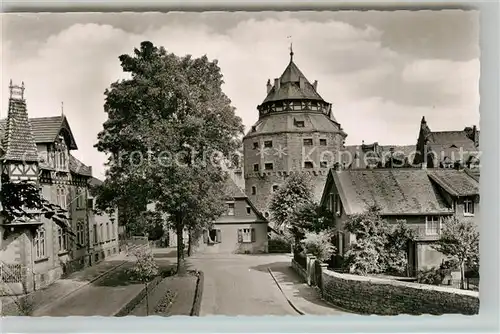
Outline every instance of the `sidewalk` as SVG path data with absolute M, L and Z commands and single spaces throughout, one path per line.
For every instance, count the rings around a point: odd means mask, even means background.
M 285 263 L 273 263 L 269 268 L 277 281 L 286 297 L 295 307 L 306 315 L 335 315 L 348 314 L 345 312 L 334 308 L 321 299 L 318 292 L 314 288 L 307 285 L 292 268 L 289 262 Z
M 125 304 L 137 295 L 143 287 L 143 284 L 131 281 L 127 273 L 127 269 L 131 268 L 134 264 L 134 256 L 127 257 L 126 254 L 120 254 L 95 266 L 74 274 L 67 278 L 55 283 L 59 284 L 52 289 L 46 289 L 43 294 L 43 298 L 48 302 L 38 306 L 33 316 L 91 316 L 95 315 L 104 316 L 112 316 Z M 69 295 L 62 293 L 61 290 L 70 291 Z M 96 280 L 95 279 L 106 272 L 106 274 Z M 66 289 L 61 289 L 61 286 L 66 287 Z
M 108 258 L 96 265 L 71 274 L 67 278 L 58 280 L 47 287 L 33 292 L 29 294 L 31 300 L 33 304 L 33 308 L 37 311 L 42 310 L 55 301 L 60 299 L 83 287 L 101 275 L 121 264 L 126 260 L 126 254 L 121 253 L 115 256 Z M 19 297 L 3 297 L 2 300 L 5 306 L 14 303 L 14 299 Z

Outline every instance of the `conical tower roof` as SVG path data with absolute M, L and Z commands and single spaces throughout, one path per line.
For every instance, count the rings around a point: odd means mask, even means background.
M 4 131 L 4 135 L 2 139 L 2 143 L 5 153 L 3 157 L 4 160 L 13 161 L 38 162 L 38 153 L 31 126 L 26 109 L 26 103 L 24 99 L 24 82 L 22 86 L 13 86 L 11 80 L 10 89 L 10 93 L 8 113 Z
M 324 101 L 322 97 L 317 92 L 315 86 L 310 83 L 305 76 L 293 61 L 293 50 L 290 54 L 290 62 L 278 80 L 269 92 L 263 103 L 281 100 L 293 100 L 300 99 L 309 100 Z

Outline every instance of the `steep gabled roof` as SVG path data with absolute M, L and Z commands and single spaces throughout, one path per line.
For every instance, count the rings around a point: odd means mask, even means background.
M 20 97 L 10 97 L 9 100 L 8 115 L 3 126 L 3 130 L 0 135 L 5 153 L 3 159 L 7 160 L 33 162 L 38 162 L 38 153 L 32 130 L 31 124 L 28 118 L 26 103 L 22 94 Z M 21 90 L 24 91 L 24 85 Z
M 228 198 L 247 198 L 246 194 L 238 187 L 232 178 L 228 176 L 225 186 L 224 195 Z
M 463 170 L 443 169 L 433 169 L 428 171 L 429 177 L 441 187 L 448 193 L 453 196 L 473 196 L 479 194 L 479 182 Z
M 40 144 L 51 143 L 55 142 L 60 133 L 62 129 L 64 129 L 63 133 L 67 142 L 69 149 L 74 150 L 78 149 L 75 139 L 69 125 L 69 123 L 64 115 L 59 116 L 45 117 L 33 118 L 29 118 L 32 128 L 33 135 L 35 142 Z M 2 132 L 1 127 L 6 124 L 6 119 L 2 119 L 4 120 L 0 120 L 0 133 Z
M 452 212 L 428 177 L 426 170 L 416 169 L 374 169 L 372 170 L 358 170 L 330 171 L 331 175 L 343 204 L 346 214 L 354 214 L 364 212 L 374 205 L 380 208 L 383 215 L 414 215 L 437 214 L 448 214 Z
M 72 173 L 80 175 L 92 177 L 92 167 L 84 164 L 76 158 L 73 155 L 69 154 L 69 169 Z
M 288 65 L 279 79 L 279 87 L 273 86 L 269 92 L 263 103 L 274 101 L 282 100 L 305 99 L 321 101 L 325 101 L 317 92 L 315 88 L 307 79 L 293 61 L 293 57 L 291 57 Z M 290 56 L 294 56 L 292 52 Z

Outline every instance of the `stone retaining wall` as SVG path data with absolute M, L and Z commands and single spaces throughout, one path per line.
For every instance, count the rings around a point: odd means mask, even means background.
M 308 257 L 308 268 L 302 268 L 296 261 L 292 260 L 292 267 L 308 284 L 312 285 L 319 280 L 313 278 L 320 274 L 316 271 L 321 270 L 321 281 L 319 285 L 323 299 L 332 304 L 347 310 L 363 314 L 393 315 L 402 314 L 410 314 L 414 315 L 423 314 L 460 314 L 473 315 L 479 313 L 479 293 L 475 291 L 463 290 L 445 287 L 399 281 L 390 279 L 370 277 L 339 273 L 326 269 L 326 265 L 313 266 L 315 259 Z

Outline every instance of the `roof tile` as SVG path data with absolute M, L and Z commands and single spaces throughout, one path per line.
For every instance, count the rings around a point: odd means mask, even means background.
M 370 206 L 377 205 L 383 214 L 427 214 L 448 213 L 452 212 L 428 178 L 426 170 L 416 169 L 374 169 L 372 170 L 354 170 L 332 171 L 340 194 L 344 203 L 347 203 L 346 208 L 350 208 L 348 214 L 365 212 Z
M 14 98 L 10 98 L 9 103 L 8 116 L 5 123 L 2 138 L 5 153 L 3 157 L 6 160 L 10 160 L 32 162 L 38 162 L 38 152 L 33 135 L 31 123 L 30 123 L 26 109 L 26 103 L 24 99 Z
M 447 192 L 454 196 L 471 196 L 479 194 L 479 182 L 472 176 L 467 173 L 463 170 L 445 169 L 433 169 L 429 171 L 429 177 L 439 185 Z

